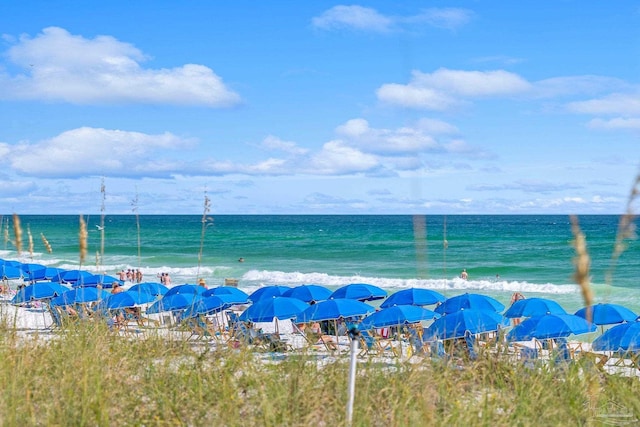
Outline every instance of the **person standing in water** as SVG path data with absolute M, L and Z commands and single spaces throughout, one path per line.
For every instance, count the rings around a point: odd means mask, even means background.
M 468 272 L 467 274 L 466 269 L 463 269 L 461 273 L 460 274 L 460 278 L 464 280 L 467 280 L 468 278 Z

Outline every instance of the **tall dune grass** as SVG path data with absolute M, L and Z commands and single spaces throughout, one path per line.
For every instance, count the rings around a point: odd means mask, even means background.
M 53 340 L 35 337 L 27 341 L 4 329 L 0 337 L 0 379 L 4 387 L 0 397 L 0 422 L 4 425 L 131 425 L 256 426 L 276 425 L 297 426 L 337 426 L 345 424 L 345 406 L 347 398 L 348 358 L 321 366 L 315 354 L 298 354 L 277 363 L 266 363 L 255 357 L 256 353 L 240 349 L 218 350 L 152 335 L 143 340 L 120 337 L 98 323 L 86 322 L 60 332 Z M 354 426 L 479 425 L 505 426 L 576 425 L 601 425 L 612 420 L 640 420 L 640 382 L 635 378 L 605 376 L 588 364 L 570 365 L 564 368 L 528 368 L 486 353 L 476 362 L 460 366 L 438 362 L 383 364 L 367 361 L 359 362 L 353 418 Z M 593 402 L 587 393 L 591 383 L 597 383 L 602 390 Z M 260 356 L 270 360 L 271 352 Z
M 14 243 L 18 257 L 21 253 L 22 249 L 22 230 L 19 216 L 18 215 L 14 213 L 13 216 L 14 241 Z
M 85 261 L 87 255 L 88 243 L 87 244 L 88 235 L 86 223 L 83 216 L 80 214 L 79 221 L 79 263 L 80 269 Z

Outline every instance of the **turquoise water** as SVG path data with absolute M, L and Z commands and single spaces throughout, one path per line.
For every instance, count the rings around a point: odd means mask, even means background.
M 516 216 L 467 215 L 431 216 L 389 215 L 379 216 L 310 216 L 304 215 L 254 216 L 232 215 L 215 216 L 205 229 L 200 268 L 198 262 L 202 232 L 202 217 L 197 215 L 139 216 L 140 244 L 139 248 L 136 216 L 105 216 L 103 262 L 96 262 L 101 247 L 100 216 L 86 217 L 89 233 L 87 258 L 82 267 L 94 271 L 104 271 L 114 275 L 123 268 L 141 268 L 147 280 L 154 280 L 160 272 L 170 272 L 174 284 L 195 282 L 198 277 L 204 277 L 209 285 L 222 285 L 225 278 L 239 278 L 239 287 L 248 291 L 267 284 L 295 285 L 306 283 L 317 283 L 333 288 L 353 282 L 366 282 L 380 286 L 390 292 L 412 286 L 436 289 L 448 296 L 466 292 L 477 292 L 491 295 L 506 303 L 514 291 L 530 296 L 548 297 L 558 300 L 570 312 L 582 307 L 581 295 L 572 280 L 574 253 L 570 223 L 567 216 L 530 215 Z M 592 259 L 592 283 L 598 301 L 624 304 L 640 312 L 640 298 L 636 295 L 640 270 L 640 243 L 632 239 L 616 264 L 611 283 L 607 283 L 619 216 L 583 216 L 578 218 Z M 79 268 L 79 216 L 20 216 L 23 233 L 23 252 L 19 257 L 13 246 L 5 241 L 0 245 L 0 257 L 66 268 Z M 33 236 L 33 256 L 28 251 L 27 228 Z M 40 237 L 42 232 L 54 250 L 48 254 Z M 457 277 L 463 268 L 469 272 L 469 280 L 463 281 Z M 13 230 L 10 224 L 8 233 L 13 240 Z

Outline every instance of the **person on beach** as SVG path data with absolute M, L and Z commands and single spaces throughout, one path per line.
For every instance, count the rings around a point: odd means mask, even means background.
M 460 274 L 460 278 L 464 280 L 467 280 L 468 278 L 468 272 L 467 274 L 466 269 L 463 269 L 461 273 Z
M 205 280 L 202 278 L 201 277 L 198 281 L 198 285 L 205 288 L 206 290 L 207 288 L 207 286 Z
M 111 294 L 117 294 L 123 292 L 124 292 L 124 290 L 120 285 L 118 282 L 114 282 L 113 281 Z
M 123 281 L 123 282 L 125 281 L 127 277 L 126 278 L 126 273 L 124 269 L 122 269 L 119 273 L 119 280 Z
M 525 298 L 525 297 L 522 293 L 518 292 L 514 292 L 512 295 L 511 300 L 511 305 L 520 300 L 526 299 Z M 513 318 L 512 321 L 512 325 L 515 326 L 521 323 L 521 319 L 519 318 Z

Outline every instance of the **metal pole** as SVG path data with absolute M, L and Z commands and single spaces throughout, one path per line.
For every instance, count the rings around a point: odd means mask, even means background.
M 350 361 L 349 381 L 348 388 L 347 420 L 347 426 L 352 426 L 353 409 L 355 393 L 356 368 L 357 362 L 358 340 L 359 332 L 356 326 L 353 326 L 348 333 L 351 340 L 350 345 L 351 356 Z

